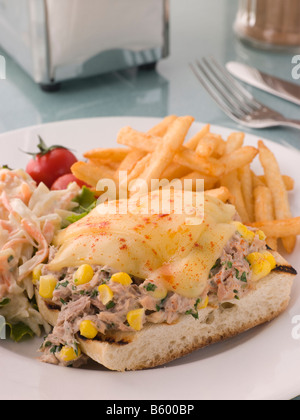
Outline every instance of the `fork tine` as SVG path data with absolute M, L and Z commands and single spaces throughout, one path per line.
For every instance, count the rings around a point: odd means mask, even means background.
M 235 117 L 241 118 L 245 117 L 246 111 L 240 106 L 242 105 L 236 102 L 220 82 L 218 79 L 216 79 L 215 75 L 208 71 L 207 70 L 199 61 L 196 61 L 197 65 L 198 68 L 205 77 L 210 83 L 218 94 L 227 105 L 231 111 L 233 113 L 237 116 Z
M 234 92 L 239 97 L 248 105 L 253 109 L 260 109 L 262 108 L 262 104 L 261 104 L 257 101 L 255 99 L 248 90 L 247 90 L 238 82 L 231 76 L 231 74 L 212 57 L 210 57 L 209 61 L 213 64 L 211 65 L 208 60 L 209 59 L 205 58 L 204 59 L 207 63 L 208 66 L 212 67 L 212 65 L 216 68 L 218 69 L 219 73 L 224 79 L 225 83 L 227 81 L 226 86 L 230 86 L 233 93 Z
M 202 63 L 196 60 L 194 65 L 190 64 L 192 70 L 198 80 L 225 114 L 235 121 L 245 126 L 258 129 L 259 128 L 273 127 L 287 124 L 288 119 L 278 112 L 259 102 L 242 86 L 220 65 L 213 59 L 203 58 Z
M 214 64 L 213 64 L 205 58 L 203 58 L 203 62 L 209 70 L 210 74 L 214 77 L 215 81 L 219 88 L 226 97 L 231 106 L 238 107 L 240 111 L 243 111 L 244 115 L 251 113 L 256 109 L 246 97 L 241 94 L 237 93 L 235 88 L 228 81 L 224 79 L 221 71 L 220 73 Z
M 234 114 L 231 108 L 229 108 L 227 104 L 219 97 L 202 76 L 201 74 L 192 63 L 190 66 L 193 72 L 198 80 L 217 104 L 225 113 L 227 115 L 234 120 L 238 122 L 240 117 L 239 116 Z

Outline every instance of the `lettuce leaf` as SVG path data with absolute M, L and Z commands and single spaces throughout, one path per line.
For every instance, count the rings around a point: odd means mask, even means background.
M 76 197 L 73 201 L 79 204 L 78 205 L 74 210 L 74 214 L 68 217 L 66 220 L 72 224 L 89 214 L 96 206 L 97 202 L 97 200 L 94 194 L 90 189 L 85 186 L 83 186 L 82 190 L 80 195 Z
M 16 324 L 12 324 L 6 321 L 6 325 L 10 331 L 9 334 L 10 337 L 13 341 L 18 342 L 27 337 L 28 338 L 33 338 L 35 334 L 34 333 L 27 325 L 21 322 L 20 322 Z

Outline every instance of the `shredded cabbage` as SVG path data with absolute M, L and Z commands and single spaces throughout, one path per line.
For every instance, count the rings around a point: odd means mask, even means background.
M 51 191 L 42 183 L 37 186 L 30 176 L 23 170 L 0 169 L 0 315 L 4 317 L 11 330 L 11 336 L 19 337 L 31 331 L 37 335 L 41 335 L 42 327 L 49 332 L 49 327 L 43 319 L 34 304 L 34 290 L 31 278 L 33 269 L 48 258 L 49 248 L 55 234 L 68 223 L 67 219 L 74 214 L 74 210 L 79 206 L 78 202 L 74 201 L 80 194 L 81 190 L 76 183 L 70 184 L 66 190 L 56 191 Z M 18 333 L 14 334 L 15 329 Z

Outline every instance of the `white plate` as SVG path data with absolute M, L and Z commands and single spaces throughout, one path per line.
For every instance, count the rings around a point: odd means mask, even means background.
M 144 371 L 120 373 L 108 371 L 100 366 L 80 369 L 63 368 L 40 363 L 37 359 L 38 355 L 37 350 L 42 340 L 38 339 L 19 344 L 4 340 L 0 341 L 0 370 L 1 374 L 0 399 L 57 399 L 144 400 L 259 399 L 291 399 L 300 394 L 300 340 L 293 338 L 293 317 L 300 315 L 300 286 L 298 276 L 294 284 L 292 297 L 288 310 L 273 322 L 256 328 L 225 342 L 216 344 L 159 368 Z M 128 125 L 144 132 L 160 120 L 151 118 L 132 118 L 103 118 L 68 121 L 27 128 L 5 134 L 0 136 L 1 152 L 1 164 L 7 164 L 13 168 L 25 166 L 28 158 L 21 150 L 36 151 L 37 134 L 41 135 L 47 144 L 62 144 L 77 151 L 79 159 L 84 151 L 97 147 L 116 147 L 116 135 L 121 127 Z M 300 152 L 266 141 L 279 159 L 282 172 L 300 180 Z M 292 210 L 294 215 L 300 215 L 300 188 L 298 182 L 295 190 L 291 195 Z M 289 260 L 294 267 L 300 271 L 299 251 L 300 247 L 298 242 L 297 248 Z M 227 136 L 232 130 L 219 127 L 211 127 L 212 131 Z M 257 138 L 247 134 L 246 144 L 257 145 Z M 202 124 L 196 123 L 192 126 L 191 135 L 201 128 Z M 257 170 L 262 172 L 257 160 Z

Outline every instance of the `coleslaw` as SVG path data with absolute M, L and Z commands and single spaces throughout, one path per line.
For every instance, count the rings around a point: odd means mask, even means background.
M 50 191 L 43 182 L 38 185 L 23 169 L 13 170 L 2 168 L 0 172 L 0 316 L 4 317 L 7 325 L 18 328 L 18 337 L 22 337 L 25 331 L 40 336 L 43 329 L 48 333 L 49 327 L 36 308 L 34 296 L 34 287 L 32 281 L 32 270 L 47 259 L 50 245 L 56 232 L 68 223 L 67 219 L 74 215 L 74 210 L 78 205 L 76 198 L 82 189 L 74 182 L 70 184 L 66 190 L 56 191 Z

